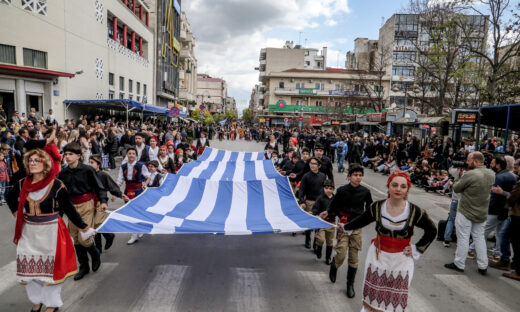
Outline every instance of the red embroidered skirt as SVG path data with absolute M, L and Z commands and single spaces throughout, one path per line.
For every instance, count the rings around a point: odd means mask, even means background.
M 22 231 L 22 235 L 17 246 L 17 277 L 20 282 L 27 282 L 33 280 L 37 280 L 45 282 L 48 284 L 57 284 L 61 283 L 68 277 L 77 273 L 77 268 L 75 252 L 72 240 L 65 224 L 58 213 L 52 215 L 38 216 L 25 216 Z

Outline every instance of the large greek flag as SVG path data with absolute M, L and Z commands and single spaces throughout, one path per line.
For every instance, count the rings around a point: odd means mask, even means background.
M 160 187 L 148 189 L 139 196 L 111 214 L 98 230 L 99 232 L 169 234 L 176 233 L 210 233 L 232 235 L 239 235 L 260 233 L 291 232 L 330 227 L 332 225 L 303 211 L 296 202 L 287 178 L 278 174 L 271 161 L 255 160 L 258 153 L 231 152 L 207 148 L 200 159 L 204 159 L 185 164 L 178 174 L 168 174 Z

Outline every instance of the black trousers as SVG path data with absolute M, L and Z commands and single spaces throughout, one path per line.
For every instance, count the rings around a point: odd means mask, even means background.
M 110 169 L 115 169 L 116 167 L 115 156 L 115 152 L 110 152 L 108 153 L 109 159 L 109 165 Z
M 511 216 L 511 221 L 509 229 L 513 250 L 514 256 L 513 263 L 512 265 L 516 272 L 516 273 L 520 275 L 520 220 L 520 216 Z

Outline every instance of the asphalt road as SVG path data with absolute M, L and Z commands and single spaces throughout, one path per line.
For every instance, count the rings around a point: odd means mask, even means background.
M 367 246 L 375 234 L 373 224 L 363 230 L 363 251 L 360 256 L 360 265 L 355 287 L 358 297 L 351 299 L 346 298 L 346 264 L 339 269 L 337 282 L 333 285 L 328 279 L 328 266 L 314 258 L 312 253 L 303 247 L 304 235 L 270 234 L 247 236 L 180 235 L 147 235 L 135 245 L 126 246 L 129 235 L 117 235 L 114 246 L 102 255 L 103 264 L 98 272 L 90 274 L 80 281 L 67 280 L 62 291 L 64 306 L 59 311 L 253 311 L 357 311 L 361 310 L 362 276 Z M 478 275 L 475 260 L 468 260 L 465 274 L 444 269 L 443 265 L 453 260 L 455 247 L 446 248 L 439 242 L 434 242 L 423 256 L 416 263 L 409 299 L 409 311 L 518 311 L 520 283 L 502 278 L 501 271 L 489 269 L 487 276 Z M 12 242 L 14 220 L 4 205 L 0 211 L 0 311 L 29 311 L 31 305 L 22 286 L 15 282 L 15 246 Z M 435 222 L 447 217 L 449 198 L 412 188 L 410 200 L 428 211 Z M 386 177 L 367 171 L 363 182 L 371 189 L 374 199 L 383 199 L 386 193 Z M 211 141 L 214 147 L 237 151 L 262 151 L 263 144 L 240 141 Z M 334 172 L 337 186 L 346 183 L 346 174 Z M 114 210 L 123 203 L 119 200 L 109 206 Z M 417 241 L 422 232 L 417 229 L 413 241 Z

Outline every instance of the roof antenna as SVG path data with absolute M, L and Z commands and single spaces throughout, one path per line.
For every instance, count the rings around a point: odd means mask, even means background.
M 299 35 L 299 40 L 298 45 L 302 46 L 301 45 L 301 39 L 302 33 L 300 30 Z

